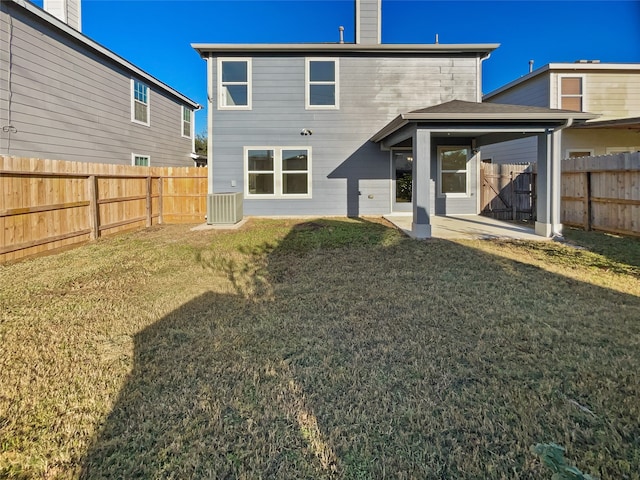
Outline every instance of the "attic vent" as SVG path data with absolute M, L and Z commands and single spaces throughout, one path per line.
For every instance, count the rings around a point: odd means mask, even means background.
M 599 64 L 600 62 L 600 60 L 593 60 L 579 59 L 581 60 L 577 60 L 573 63 L 588 64 Z

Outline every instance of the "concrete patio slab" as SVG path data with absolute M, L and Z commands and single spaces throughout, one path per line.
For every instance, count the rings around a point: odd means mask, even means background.
M 478 215 L 458 215 L 454 216 L 431 216 L 432 238 L 449 239 L 514 239 L 540 241 L 547 241 L 551 239 L 534 234 L 534 228 L 506 222 Z M 413 217 L 411 213 L 395 213 L 383 217 L 412 238 L 411 226 Z

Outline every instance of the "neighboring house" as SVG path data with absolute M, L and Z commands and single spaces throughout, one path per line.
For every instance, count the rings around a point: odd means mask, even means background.
M 548 236 L 559 232 L 559 162 L 551 146 L 558 140 L 557 129 L 570 120 L 581 121 L 594 116 L 540 108 L 481 105 L 481 65 L 498 44 L 428 44 L 414 45 L 380 44 L 380 0 L 356 0 L 356 43 L 286 44 L 192 44 L 208 64 L 208 138 L 209 193 L 241 192 L 245 214 L 269 216 L 334 215 L 380 215 L 404 211 L 413 212 L 413 235 L 422 239 L 431 236 L 430 215 L 478 214 L 479 157 L 476 149 L 487 143 L 532 134 L 553 152 L 543 157 L 537 231 Z
M 574 63 L 550 63 L 484 96 L 484 102 L 530 105 L 542 107 L 566 109 L 599 114 L 598 118 L 581 125 L 569 127 L 562 132 L 561 153 L 563 158 L 592 155 L 602 155 L 620 152 L 640 150 L 640 64 L 602 63 L 595 61 L 579 61 Z M 483 160 L 490 160 L 496 163 L 507 163 L 536 162 L 537 146 L 534 139 L 525 139 L 501 144 L 482 149 Z
M 44 0 L 44 10 L 25 0 L 1 0 L 0 6 L 0 155 L 120 164 L 167 166 L 193 166 L 195 110 L 200 108 L 198 104 L 84 35 L 80 31 L 80 0 Z

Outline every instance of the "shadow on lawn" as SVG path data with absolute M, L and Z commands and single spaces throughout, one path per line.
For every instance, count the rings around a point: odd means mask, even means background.
M 584 471 L 610 479 L 640 471 L 640 457 L 636 442 L 640 435 L 640 355 L 638 351 L 640 299 L 549 273 L 541 269 L 444 241 L 418 242 L 400 238 L 394 231 L 377 224 L 321 221 L 296 226 L 278 246 L 257 249 L 244 266 L 228 267 L 237 294 L 205 293 L 135 336 L 135 366 L 84 463 L 82 478 L 479 478 L 542 478 L 543 470 L 528 448 L 536 442 L 555 441 L 569 447 L 568 458 Z

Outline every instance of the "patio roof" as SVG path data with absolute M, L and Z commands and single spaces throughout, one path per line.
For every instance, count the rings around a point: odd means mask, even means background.
M 610 128 L 619 129 L 640 130 L 640 117 L 630 117 L 628 118 L 621 118 L 617 119 L 601 120 L 591 121 L 577 126 L 576 128 Z
M 511 125 L 515 125 L 519 127 L 553 127 L 562 125 L 568 122 L 582 122 L 599 117 L 594 114 L 583 112 L 517 105 L 473 102 L 454 100 L 445 103 L 400 114 L 374 135 L 370 139 L 375 142 L 380 142 L 410 123 L 436 127 L 462 125 L 478 128 L 479 133 L 489 130 L 500 131 Z

